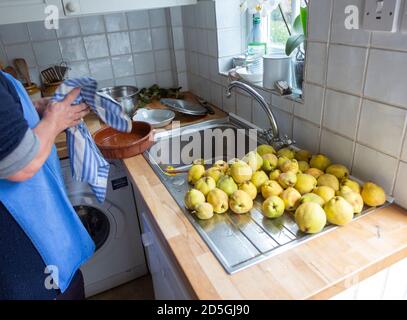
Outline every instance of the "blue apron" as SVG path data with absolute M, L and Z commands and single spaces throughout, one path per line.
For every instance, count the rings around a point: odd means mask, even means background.
M 91 257 L 94 251 L 94 244 L 72 206 L 67 196 L 61 172 L 58 155 L 54 146 L 49 157 L 40 170 L 31 178 L 22 182 L 16 182 L 0 179 L 0 200 L 30 239 L 40 254 L 45 264 L 52 273 L 53 281 L 63 293 L 66 290 L 78 268 Z M 24 116 L 30 128 L 35 128 L 40 119 L 29 97 L 21 83 L 7 74 L 4 74 L 15 87 L 20 99 L 23 108 Z

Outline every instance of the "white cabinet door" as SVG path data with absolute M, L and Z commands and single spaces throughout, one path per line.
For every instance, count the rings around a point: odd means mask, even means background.
M 45 20 L 47 16 L 49 16 L 50 12 L 46 10 L 47 6 L 52 5 L 58 10 L 56 11 L 52 10 L 57 14 L 62 15 L 62 4 L 61 0 L 0 0 L 0 24 L 7 24 L 24 22 Z
M 385 300 L 389 299 L 396 300 L 407 300 L 407 258 L 406 258 L 362 281 L 355 284 L 346 290 L 331 298 L 332 300 Z
M 158 8 L 177 6 L 183 5 L 196 4 L 198 0 L 150 0 L 146 1 L 124 0 L 97 0 L 99 1 L 91 0 L 63 0 L 64 12 L 66 16 L 75 15 L 97 14 L 102 13 L 135 10 Z

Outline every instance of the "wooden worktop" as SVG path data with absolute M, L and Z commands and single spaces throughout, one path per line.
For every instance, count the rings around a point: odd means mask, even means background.
M 192 296 L 199 299 L 326 299 L 346 289 L 347 284 L 353 284 L 355 279 L 362 280 L 391 265 L 407 256 L 407 211 L 395 205 L 375 211 L 356 220 L 347 225 L 323 234 L 255 265 L 231 275 L 226 272 L 179 207 L 142 155 L 123 160 L 137 189 L 151 213 L 150 219 L 167 250 L 188 285 Z

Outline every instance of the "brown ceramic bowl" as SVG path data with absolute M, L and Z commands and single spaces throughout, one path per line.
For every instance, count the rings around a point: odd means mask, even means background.
M 105 158 L 110 159 L 124 159 L 132 157 L 142 153 L 153 144 L 153 130 L 150 124 L 139 121 L 135 121 L 134 120 L 131 133 L 126 133 L 120 132 L 110 127 L 103 128 L 97 131 L 93 135 L 94 141 Z

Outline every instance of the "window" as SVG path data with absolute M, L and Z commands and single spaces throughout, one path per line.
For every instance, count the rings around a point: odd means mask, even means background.
M 279 8 L 277 8 L 270 14 L 265 25 L 267 37 L 272 49 L 276 51 L 284 51 L 286 42 L 289 37 L 289 35 L 281 14 Z M 295 17 L 299 14 L 301 2 L 301 0 L 283 0 L 280 4 L 286 19 L 289 26 L 292 27 Z

